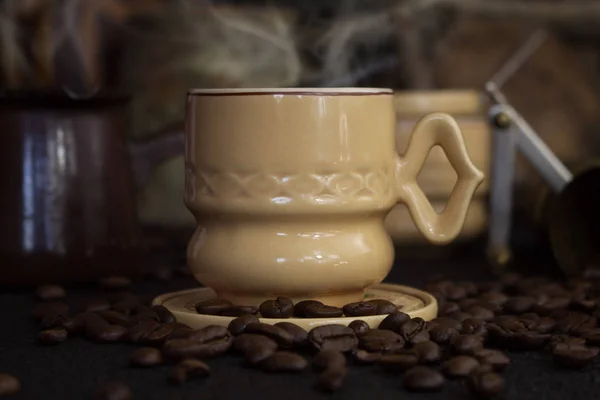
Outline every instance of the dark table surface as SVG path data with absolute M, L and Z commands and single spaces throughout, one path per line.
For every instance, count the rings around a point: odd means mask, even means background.
M 321 393 L 314 388 L 316 374 L 307 371 L 299 375 L 269 374 L 243 367 L 239 358 L 230 356 L 209 361 L 212 371 L 210 378 L 191 381 L 180 387 L 174 387 L 166 381 L 168 367 L 142 369 L 128 367 L 128 360 L 133 347 L 126 344 L 94 344 L 79 338 L 73 338 L 58 346 L 44 347 L 36 343 L 37 324 L 29 315 L 35 301 L 30 292 L 0 293 L 0 308 L 2 315 L 0 322 L 0 371 L 12 374 L 19 378 L 22 384 L 22 391 L 12 399 L 91 399 L 101 383 L 110 380 L 123 381 L 131 387 L 135 399 L 251 399 L 256 398 L 298 400 L 327 398 L 348 400 L 355 399 L 471 399 L 466 389 L 459 381 L 448 382 L 443 391 L 431 394 L 412 394 L 402 389 L 400 377 L 382 373 L 377 366 L 352 367 L 343 388 L 334 394 Z M 500 398 L 513 399 L 591 399 L 600 397 L 600 366 L 599 362 L 581 371 L 558 370 L 552 363 L 548 353 L 509 353 L 512 363 L 505 372 L 506 390 Z M 491 268 L 481 258 L 450 256 L 442 260 L 416 261 L 405 259 L 400 255 L 387 281 L 417 286 L 422 286 L 430 275 L 439 274 L 451 279 L 480 281 L 492 278 Z M 158 294 L 198 286 L 192 278 L 180 276 L 164 282 L 147 280 L 135 283 L 131 290 L 137 294 L 150 298 Z M 92 286 L 69 289 L 69 295 L 76 297 L 101 296 L 100 292 Z

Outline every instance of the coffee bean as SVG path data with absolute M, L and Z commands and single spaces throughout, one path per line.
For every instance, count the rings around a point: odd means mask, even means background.
M 475 318 L 470 318 L 463 321 L 460 333 L 465 334 L 471 334 L 480 336 L 485 337 L 487 336 L 487 331 L 486 324 L 483 320 Z
M 194 353 L 195 353 L 194 357 L 206 358 L 213 357 L 226 353 L 232 345 L 233 341 L 233 338 L 230 332 L 225 327 L 214 325 L 210 325 L 195 331 L 188 336 L 189 340 L 195 341 L 200 346 L 196 346 Z
M 377 304 L 370 302 L 362 301 L 348 304 L 342 307 L 342 311 L 343 309 L 343 314 L 347 317 L 354 317 L 374 315 L 377 313 Z
M 243 353 L 250 349 L 254 347 L 271 347 L 275 350 L 278 348 L 277 343 L 273 340 L 265 336 L 257 334 L 251 334 L 245 333 L 238 336 L 234 339 L 233 346 L 235 349 Z
M 578 338 L 562 334 L 557 335 L 551 335 L 549 342 L 549 346 L 552 351 L 557 345 L 564 344 L 573 347 L 584 347 L 586 343 L 586 340 L 582 338 Z
M 259 307 L 259 311 L 263 318 L 290 318 L 293 314 L 293 303 L 291 299 L 284 297 L 277 297 L 277 300 L 268 300 L 263 302 Z
M 438 391 L 443 387 L 445 382 L 443 376 L 437 371 L 431 368 L 423 366 L 416 366 L 405 372 L 402 380 L 404 388 L 410 391 L 423 392 Z
M 210 315 L 220 315 L 220 313 L 234 306 L 230 301 L 222 299 L 216 298 L 214 299 L 210 299 L 199 302 L 195 305 L 196 312 L 199 314 Z
M 119 325 L 112 325 L 107 322 L 98 315 L 94 313 L 85 313 L 81 317 L 85 324 L 84 329 L 86 337 L 91 340 L 101 342 L 115 342 L 120 340 L 127 333 L 127 329 Z
M 173 326 L 170 324 L 162 324 L 155 329 L 150 332 L 147 336 L 142 339 L 141 343 L 152 345 L 160 345 L 164 343 L 170 336 L 173 330 Z
M 303 300 L 305 301 L 301 301 L 294 305 L 294 315 L 297 317 L 301 318 L 305 318 L 307 317 L 305 313 L 306 309 L 308 306 L 317 305 L 323 305 L 323 303 L 319 301 L 313 300 Z
M 430 364 L 435 363 L 441 360 L 442 356 L 442 352 L 439 346 L 435 343 L 431 341 L 424 341 L 415 345 L 412 349 L 418 356 L 420 363 L 425 363 Z
M 357 336 L 359 336 L 369 331 L 370 327 L 365 321 L 361 320 L 354 320 L 347 326 L 350 328 L 354 331 Z
M 246 315 L 255 315 L 259 313 L 258 307 L 250 306 L 239 306 L 237 305 L 224 310 L 218 315 L 225 316 L 229 316 L 238 317 Z
M 459 355 L 450 359 L 444 363 L 443 368 L 444 373 L 449 377 L 456 378 L 460 378 L 465 377 L 469 375 L 475 371 L 480 365 L 479 361 L 475 358 L 470 356 L 463 355 Z
M 398 311 L 390 314 L 385 318 L 381 322 L 378 328 L 384 330 L 388 330 L 396 332 L 400 329 L 401 326 L 410 320 L 410 316 L 408 314 Z
M 516 314 L 526 313 L 526 312 L 530 311 L 536 302 L 536 300 L 534 297 L 524 296 L 517 296 L 509 298 L 503 305 L 503 308 L 505 312 Z
M 128 326 L 130 325 L 129 321 L 129 317 L 119 312 L 112 310 L 108 310 L 104 311 L 100 311 L 96 313 L 103 318 L 107 323 L 114 324 L 124 326 Z
M 95 399 L 98 400 L 129 400 L 133 399 L 133 395 L 129 387 L 125 384 L 121 382 L 108 382 L 102 386 L 97 393 Z
M 372 364 L 380 360 L 382 354 L 378 352 L 375 353 L 360 349 L 355 349 L 352 353 L 354 360 L 359 364 Z
M 536 330 L 540 333 L 548 333 L 552 332 L 556 325 L 556 321 L 552 318 L 548 317 L 541 317 L 536 321 L 537 325 L 536 326 Z
M 504 387 L 504 379 L 496 373 L 492 372 L 483 372 L 479 373 L 473 374 L 467 379 L 468 388 L 476 395 L 483 398 L 493 397 L 501 393 Z
M 392 314 L 398 311 L 398 307 L 393 303 L 387 300 L 381 299 L 375 299 L 367 301 L 376 305 L 376 315 Z
M 571 301 L 570 297 L 554 297 L 556 298 L 551 298 L 545 301 L 540 304 L 533 305 L 533 311 L 541 315 L 549 315 L 556 310 L 560 310 L 565 309 L 570 305 Z
M 437 313 L 441 316 L 446 316 L 456 312 L 460 312 L 460 307 L 457 303 L 451 302 L 446 302 L 440 306 L 439 313 Z
M 421 331 L 415 334 L 407 343 L 415 345 L 416 344 L 423 342 L 429 341 L 430 339 L 430 335 L 428 331 L 424 329 L 424 330 Z
M 63 287 L 58 285 L 50 284 L 42 285 L 36 288 L 35 294 L 38 299 L 42 301 L 53 301 L 63 299 L 66 297 L 66 293 Z
M 304 310 L 304 315 L 308 318 L 335 318 L 343 316 L 343 310 L 340 308 L 332 306 L 312 304 L 307 306 Z
M 46 345 L 51 345 L 61 343 L 67 339 L 67 333 L 66 329 L 62 328 L 52 328 L 54 329 L 42 330 L 38 335 L 38 340 L 41 344 Z
M 448 316 L 448 317 L 458 321 L 461 323 L 465 320 L 474 317 L 470 314 L 465 312 L 456 312 L 449 315 Z
M 495 370 L 501 371 L 510 364 L 510 359 L 503 353 L 497 350 L 489 349 L 483 349 L 474 353 L 475 358 L 477 358 L 480 363 L 483 364 L 489 365 Z
M 293 346 L 300 347 L 307 345 L 308 333 L 306 330 L 295 324 L 290 322 L 280 322 L 273 325 L 281 328 L 289 333 L 293 336 Z
M 471 355 L 475 354 L 479 350 L 483 349 L 483 341 L 482 337 L 474 335 L 467 335 L 461 334 L 451 339 L 450 345 L 452 352 L 456 354 Z
M 171 323 L 176 322 L 176 320 L 173 314 L 165 307 L 161 305 L 156 305 L 152 307 L 152 311 L 154 311 L 158 317 L 160 322 L 164 324 L 168 324 Z
M 128 341 L 132 343 L 140 343 L 144 342 L 151 332 L 159 328 L 161 325 L 160 323 L 152 319 L 145 319 L 139 321 L 139 322 L 128 328 L 125 338 Z
M 234 319 L 229 323 L 228 328 L 232 335 L 236 336 L 241 335 L 244 331 L 247 325 L 251 323 L 260 323 L 259 318 L 255 315 L 247 314 Z
M 455 329 L 450 327 L 437 326 L 429 330 L 430 340 L 431 340 L 441 345 L 445 345 L 450 343 L 451 339 L 460 333 Z
M 494 313 L 490 310 L 479 305 L 475 305 L 466 309 L 465 311 L 473 316 L 473 318 L 474 318 L 485 321 L 489 321 L 493 319 L 494 317 Z
M 309 332 L 308 341 L 318 350 L 336 350 L 342 352 L 350 351 L 358 346 L 358 339 L 351 328 L 343 325 L 331 324 L 329 325 L 325 325 L 314 328 Z
M 172 323 L 173 330 L 169 336 L 169 339 L 187 339 L 194 331 L 190 327 L 180 323 Z
M 571 346 L 564 344 L 557 344 L 553 350 L 553 359 L 556 364 L 565 368 L 574 369 L 580 369 L 591 364 L 598 354 L 599 353 L 599 349 L 595 347 L 590 348 L 577 346 Z
M 130 364 L 133 366 L 149 367 L 159 365 L 162 363 L 162 355 L 161 351 L 155 348 L 149 347 L 142 347 L 137 349 L 131 354 L 130 359 Z
M 187 358 L 180 361 L 177 365 L 173 367 L 170 377 L 171 381 L 178 384 L 182 384 L 190 379 L 195 378 L 201 378 L 210 375 L 210 369 L 208 365 L 202 361 L 192 358 Z
M 49 314 L 44 317 L 41 321 L 40 326 L 42 329 L 63 328 L 69 323 L 70 319 L 66 315 L 62 314 Z
M 100 298 L 96 298 L 94 299 L 88 299 L 83 302 L 82 307 L 83 312 L 93 312 L 109 310 L 112 307 L 108 300 Z
M 458 309 L 454 311 L 466 310 L 468 308 L 469 308 L 478 304 L 478 300 L 474 298 L 465 298 L 457 302 L 458 308 Z
M 447 328 L 451 328 L 457 331 L 461 329 L 462 325 L 460 321 L 447 317 L 438 317 L 429 322 L 436 326 L 441 326 Z
M 40 320 L 47 316 L 51 315 L 55 315 L 59 314 L 67 316 L 68 315 L 69 307 L 65 303 L 58 301 L 53 302 L 40 303 L 35 306 L 33 310 L 32 315 L 35 319 Z
M 407 352 L 396 354 L 382 355 L 379 360 L 379 363 L 382 367 L 384 369 L 391 372 L 403 372 L 417 365 L 419 361 L 419 358 L 417 354 L 413 352 Z
M 322 372 L 319 378 L 318 383 L 321 388 L 327 391 L 332 392 L 337 390 L 342 387 L 345 378 L 347 374 L 347 368 L 343 365 L 336 365 L 329 368 Z
M 494 368 L 492 365 L 488 364 L 481 364 L 471 373 L 474 374 L 479 374 L 491 372 L 494 372 Z
M 570 308 L 576 311 L 589 312 L 593 310 L 597 307 L 597 303 L 598 304 L 596 300 L 587 299 L 584 299 L 580 300 L 572 300 L 570 304 Z
M 260 334 L 268 337 L 274 340 L 279 346 L 284 347 L 291 347 L 294 343 L 294 336 L 285 330 L 280 327 L 263 323 L 251 323 L 246 326 L 245 333 L 251 333 Z
M 388 330 L 372 329 L 365 333 L 359 337 L 359 347 L 370 352 L 392 353 L 403 348 L 405 344 L 405 341 L 402 336 L 394 332 Z
M 585 340 L 585 342 L 589 345 L 600 345 L 600 328 L 593 328 L 584 330 L 580 333 L 580 337 Z
M 129 278 L 121 276 L 110 276 L 100 280 L 100 284 L 103 289 L 111 291 L 114 290 L 119 290 L 124 289 L 131 286 L 131 281 Z
M 410 341 L 413 336 L 425 329 L 425 322 L 422 318 L 418 318 L 413 318 L 399 327 L 396 331 L 399 334 L 406 340 L 404 341 Z
M 316 370 L 321 371 L 334 366 L 346 366 L 346 358 L 342 352 L 334 350 L 322 350 L 317 354 L 313 360 L 313 365 Z
M 4 373 L 0 373 L 0 396 L 7 396 L 16 394 L 20 391 L 21 387 L 19 380 L 15 377 L 9 374 Z
M 286 351 L 278 351 L 273 354 L 262 361 L 260 365 L 263 370 L 269 372 L 301 372 L 307 367 L 308 363 L 306 359 L 299 354 Z
M 597 322 L 597 318 L 589 315 L 578 312 L 568 312 L 566 315 L 556 321 L 555 331 L 558 333 L 571 334 L 577 335 L 579 331 L 584 331 L 584 330 L 596 327 Z

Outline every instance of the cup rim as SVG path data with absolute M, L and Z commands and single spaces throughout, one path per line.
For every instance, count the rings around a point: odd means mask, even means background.
M 393 95 L 393 90 L 389 88 L 353 87 L 326 87 L 322 88 L 308 87 L 294 87 L 290 88 L 223 88 L 201 89 L 192 89 L 188 90 L 188 95 L 193 96 L 220 96 L 227 95 L 231 96 L 242 95 L 293 95 L 316 96 L 354 96 L 359 95 L 363 96 L 374 95 Z

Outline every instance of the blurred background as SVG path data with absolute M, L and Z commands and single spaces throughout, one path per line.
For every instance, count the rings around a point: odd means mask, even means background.
M 548 33 L 545 42 L 506 82 L 502 91 L 562 162 L 573 167 L 598 155 L 600 110 L 600 5 L 597 1 L 525 0 L 216 1 L 190 0 L 1 0 L 0 5 L 0 125 L 3 131 L 0 148 L 2 264 L 20 266 L 4 283 L 18 284 L 41 280 L 85 280 L 101 273 L 121 272 L 137 260 L 138 248 L 176 256 L 180 264 L 195 221 L 183 205 L 184 180 L 181 136 L 187 88 L 330 86 L 373 86 L 394 88 L 398 115 L 397 147 L 403 153 L 412 126 L 424 114 L 435 111 L 451 112 L 462 127 L 473 162 L 486 173 L 486 181 L 479 188 L 460 239 L 449 247 L 432 249 L 417 232 L 403 205 L 395 207 L 385 225 L 404 254 L 422 258 L 451 257 L 467 248 L 483 249 L 488 230 L 492 134 L 487 115 L 489 105 L 482 91 L 485 83 L 536 28 L 544 27 Z M 545 246 L 543 199 L 548 187 L 537 171 L 518 155 L 514 188 L 514 248 L 536 253 Z M 442 209 L 457 177 L 442 152 L 435 148 L 418 180 L 437 209 Z M 73 271 L 73 262 L 90 266 Z

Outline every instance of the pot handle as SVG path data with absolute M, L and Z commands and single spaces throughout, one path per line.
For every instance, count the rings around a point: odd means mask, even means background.
M 160 162 L 170 158 L 176 157 L 184 154 L 184 122 L 179 122 L 168 126 L 160 131 L 144 139 L 133 141 L 129 143 L 129 150 L 131 157 L 133 178 L 136 190 L 142 189 L 147 183 L 154 169 Z
M 398 195 L 397 200 L 406 204 L 418 229 L 431 243 L 440 245 L 449 243 L 456 238 L 462 229 L 473 194 L 484 178 L 483 173 L 476 168 L 469 157 L 461 131 L 457 123 L 450 115 L 442 113 L 434 113 L 426 116 L 417 123 L 410 138 L 405 156 L 397 158 L 396 169 Z M 446 154 L 451 165 L 457 173 L 458 179 L 451 193 L 443 212 L 439 214 L 435 211 L 416 180 L 432 148 L 436 145 L 440 146 Z

